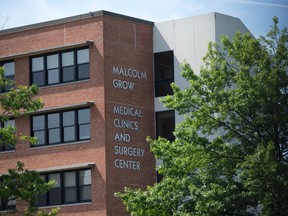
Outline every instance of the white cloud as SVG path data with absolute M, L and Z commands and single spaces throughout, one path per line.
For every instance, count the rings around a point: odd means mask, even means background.
M 256 1 L 258 2 L 255 1 L 247 0 L 231 0 L 233 1 L 246 4 L 251 4 L 263 6 L 273 7 L 288 8 L 288 5 L 286 4 L 271 3 L 265 2 L 261 1 L 263 2 Z

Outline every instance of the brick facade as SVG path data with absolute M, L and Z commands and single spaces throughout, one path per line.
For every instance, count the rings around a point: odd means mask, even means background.
M 54 109 L 92 102 L 90 106 L 91 139 L 87 141 L 36 148 L 31 148 L 29 143 L 21 142 L 17 143 L 15 151 L 0 153 L 0 173 L 6 173 L 8 168 L 13 168 L 17 161 L 24 162 L 27 169 L 43 170 L 88 163 L 96 163 L 91 169 L 92 173 L 92 202 L 83 204 L 80 203 L 60 206 L 59 215 L 80 216 L 107 216 L 128 215 L 121 201 L 113 196 L 115 192 L 122 191 L 125 186 L 144 188 L 155 183 L 154 159 L 149 150 L 149 146 L 145 141 L 147 136 L 155 137 L 154 118 L 153 72 L 153 48 L 152 44 L 153 24 L 148 22 L 102 11 L 93 14 L 44 23 L 0 32 L 0 60 L 15 60 L 15 80 L 17 84 L 30 85 L 30 57 L 45 53 L 60 51 L 74 47 L 89 46 L 90 78 L 86 80 L 50 86 L 41 87 L 39 95 L 45 103 L 44 109 Z M 26 135 L 31 135 L 30 117 L 26 115 L 16 119 L 17 132 Z M 129 107 L 141 112 L 141 116 L 124 115 L 113 112 L 115 107 Z M 119 155 L 115 148 L 132 148 L 137 152 L 144 152 L 144 155 Z M 134 124 L 133 129 L 119 127 L 116 119 Z M 120 161 L 134 161 L 134 167 L 124 168 L 119 167 Z M 128 134 L 129 142 L 120 141 L 114 137 L 118 134 Z M 120 70 L 130 70 L 130 75 L 113 74 L 113 68 Z M 135 75 L 142 72 L 147 76 L 140 78 Z M 129 82 L 133 89 L 125 89 Z

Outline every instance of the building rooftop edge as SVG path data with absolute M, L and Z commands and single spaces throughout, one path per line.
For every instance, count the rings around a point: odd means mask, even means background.
M 67 17 L 38 23 L 22 26 L 6 29 L 0 31 L 0 35 L 14 33 L 22 31 L 35 29 L 59 24 L 63 24 L 68 22 L 77 21 L 83 19 L 85 19 L 97 16 L 104 16 L 104 15 L 133 21 L 150 25 L 154 25 L 154 22 L 149 21 L 142 19 L 132 17 L 116 13 L 103 10 L 92 12 L 91 12 L 83 14 Z
M 168 22 L 179 21 L 187 19 L 195 18 L 195 17 L 212 16 L 223 16 L 231 18 L 240 20 L 241 22 L 240 18 L 230 15 L 221 13 L 216 11 L 212 12 L 211 12 L 200 14 L 189 16 L 178 18 L 166 20 L 158 21 L 160 22 L 155 22 L 155 24 Z

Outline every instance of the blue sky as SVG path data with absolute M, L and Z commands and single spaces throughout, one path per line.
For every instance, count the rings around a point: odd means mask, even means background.
M 239 18 L 248 28 L 254 36 L 266 35 L 272 22 L 272 16 L 278 16 L 280 23 L 280 27 L 288 26 L 288 0 L 2 0 L 0 15 L 0 29 L 6 29 L 65 17 L 87 13 L 92 11 L 105 10 L 156 22 L 161 21 L 180 18 L 212 12 L 217 12 L 233 16 Z

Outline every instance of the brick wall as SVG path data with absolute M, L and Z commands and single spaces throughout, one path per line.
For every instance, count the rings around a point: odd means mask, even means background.
M 105 68 L 105 102 L 106 124 L 106 145 L 107 167 L 107 207 L 108 215 L 126 215 L 125 210 L 121 202 L 114 197 L 114 192 L 123 191 L 125 185 L 134 188 L 142 187 L 143 188 L 154 183 L 155 177 L 155 163 L 154 159 L 149 151 L 149 145 L 146 141 L 146 137 L 150 136 L 154 137 L 154 116 L 153 73 L 153 65 L 152 26 L 142 24 L 129 21 L 125 21 L 112 17 L 105 17 L 104 21 L 106 25 L 104 26 Z M 113 113 L 114 106 L 131 107 L 140 111 L 143 117 L 135 117 Z M 115 154 L 115 146 L 121 148 L 123 147 L 144 150 L 144 157 Z M 130 128 L 123 128 L 115 127 L 114 122 L 116 120 L 118 125 L 121 120 L 138 123 L 138 130 L 134 130 Z M 133 161 L 136 169 L 126 168 L 117 168 L 115 164 L 116 160 L 124 161 Z M 130 69 L 146 73 L 147 79 L 127 76 L 129 68 Z M 131 139 L 129 142 L 115 141 L 116 133 L 121 134 L 128 134 Z M 119 70 L 126 70 L 126 75 L 113 73 L 113 67 Z M 128 82 L 134 86 L 129 90 L 125 88 Z M 140 169 L 138 169 L 137 165 L 140 165 Z
M 149 146 L 145 141 L 146 136 L 154 136 L 153 74 L 152 67 L 153 62 L 152 45 L 152 25 L 125 19 L 104 15 L 38 28 L 0 35 L 0 57 L 11 56 L 21 53 L 31 53 L 47 49 L 81 43 L 85 41 L 94 41 L 90 46 L 90 79 L 88 80 L 40 88 L 39 97 L 43 99 L 46 108 L 65 106 L 91 101 L 95 102 L 91 106 L 91 140 L 87 142 L 39 148 L 31 148 L 29 143 L 21 142 L 17 143 L 15 152 L 0 153 L 0 173 L 6 173 L 8 168 L 13 168 L 17 161 L 24 162 L 27 169 L 40 169 L 92 162 L 96 165 L 92 170 L 92 204 L 81 205 L 62 206 L 59 215 L 79 216 L 110 215 L 128 215 L 122 203 L 113 196 L 115 192 L 123 190 L 123 186 L 143 187 L 154 182 L 155 178 L 154 167 L 155 162 L 149 151 Z M 141 163 L 141 170 L 120 169 L 115 167 L 114 137 L 118 130 L 113 125 L 113 119 L 120 117 L 112 113 L 114 104 L 126 104 L 130 106 L 137 107 L 143 112 L 143 118 L 139 120 L 139 131 L 128 131 L 133 139 L 129 144 L 145 150 L 145 157 L 136 159 Z M 30 55 L 24 55 L 15 58 L 15 79 L 17 83 L 24 85 L 30 85 L 29 62 Z M 137 80 L 127 77 L 116 77 L 111 71 L 113 66 L 132 68 L 147 72 L 147 80 Z M 30 135 L 30 116 L 23 116 L 16 119 L 16 126 L 19 134 Z M 111 81 L 115 78 L 135 82 L 135 90 L 128 92 L 124 90 L 114 88 Z M 131 156 L 120 158 L 131 160 Z

